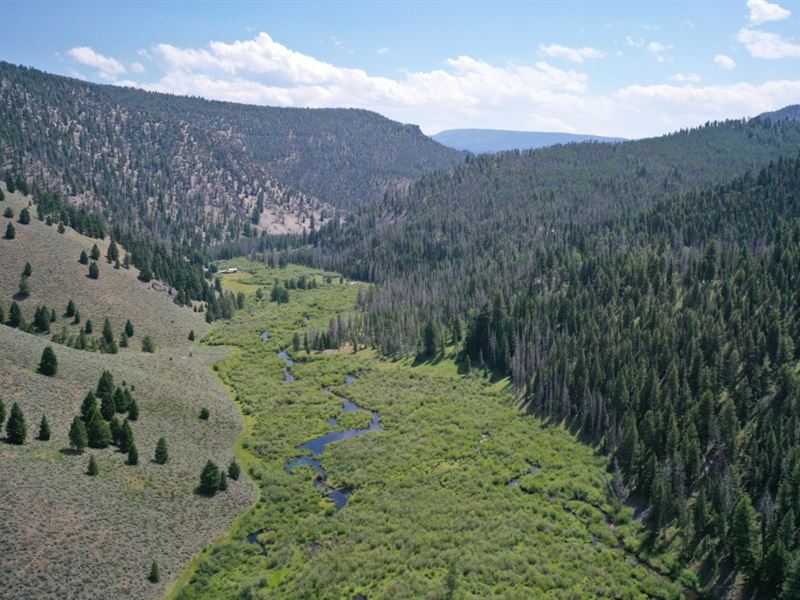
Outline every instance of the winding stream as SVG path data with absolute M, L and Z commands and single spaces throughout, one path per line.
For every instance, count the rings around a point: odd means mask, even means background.
M 314 456 L 300 456 L 288 462 L 283 469 L 291 475 L 296 467 L 305 466 L 314 470 L 318 475 L 313 485 L 325 488 L 328 496 L 334 503 L 337 512 L 346 505 L 353 491 L 337 489 L 327 484 L 327 474 L 318 457 L 322 454 L 328 444 L 376 431 L 382 431 L 378 411 L 370 410 L 371 418 L 370 424 L 366 428 L 332 432 L 312 439 L 297 446 L 298 450 L 309 450 Z M 343 406 L 340 412 L 342 414 L 358 410 L 368 410 L 361 407 L 348 398 L 343 396 Z M 357 379 L 352 375 L 347 375 L 344 384 L 348 385 Z M 327 420 L 331 426 L 335 426 L 339 423 L 336 418 L 332 417 Z M 282 356 L 286 360 L 292 360 Z

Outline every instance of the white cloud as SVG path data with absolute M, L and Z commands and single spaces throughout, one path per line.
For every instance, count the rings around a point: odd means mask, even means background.
M 647 46 L 647 50 L 652 53 L 657 54 L 665 52 L 673 48 L 673 45 L 666 45 L 659 42 L 650 42 Z
M 75 62 L 96 69 L 99 76 L 103 79 L 111 81 L 116 80 L 118 76 L 126 73 L 126 69 L 124 65 L 114 58 L 108 57 L 96 52 L 91 47 L 84 46 L 71 48 L 67 53 Z
M 388 54 L 387 53 L 391 50 L 387 47 L 381 47 L 376 50 L 377 54 L 382 55 Z
M 670 79 L 671 80 L 682 83 L 692 83 L 701 81 L 700 75 L 693 73 L 688 73 L 686 74 L 682 73 L 678 73 L 671 76 Z
M 628 46 L 635 47 L 639 48 L 645 46 L 645 41 L 640 38 L 633 38 L 630 36 L 626 36 L 626 42 Z
M 130 67 L 130 71 L 135 74 L 143 74 L 147 71 L 146 70 L 144 66 L 141 62 L 135 61 L 131 63 Z
M 147 65 L 149 73 L 161 69 L 158 78 L 149 83 L 123 82 L 150 90 L 256 104 L 316 107 L 357 107 L 373 110 L 400 121 L 420 124 L 427 133 L 456 127 L 481 127 L 593 133 L 629 137 L 658 134 L 720 118 L 753 115 L 795 102 L 800 95 L 800 80 L 773 81 L 755 85 L 743 83 L 718 86 L 701 86 L 693 73 L 685 74 L 668 84 L 643 86 L 634 85 L 605 93 L 592 92 L 587 74 L 575 70 L 558 68 L 542 60 L 529 64 L 510 62 L 495 64 L 466 55 L 445 60 L 439 67 L 425 71 L 403 71 L 392 77 L 370 75 L 362 69 L 341 67 L 288 48 L 263 32 L 252 39 L 230 42 L 212 42 L 203 47 L 182 48 L 163 43 L 151 51 L 153 62 Z
M 790 11 L 775 3 L 771 3 L 765 0 L 747 0 L 746 4 L 749 10 L 749 19 L 751 23 L 756 25 L 771 21 L 777 21 L 786 19 L 791 15 Z
M 736 62 L 730 57 L 726 55 L 722 54 L 718 54 L 714 56 L 713 60 L 717 65 L 726 70 L 733 70 L 736 66 Z
M 607 53 L 601 50 L 589 47 L 581 47 L 577 48 L 564 46 L 556 44 L 547 45 L 539 44 L 539 51 L 548 56 L 555 58 L 564 58 L 573 62 L 582 63 L 587 59 L 593 59 L 604 58 Z
M 756 58 L 772 59 L 791 58 L 800 58 L 800 45 L 784 39 L 781 35 L 747 28 L 742 28 L 737 35 L 737 40 L 744 44 L 750 55 Z

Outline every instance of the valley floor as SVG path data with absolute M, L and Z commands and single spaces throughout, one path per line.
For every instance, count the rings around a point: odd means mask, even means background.
M 176 598 L 486 598 L 681 597 L 683 588 L 664 574 L 677 569 L 672 555 L 645 557 L 642 548 L 643 530 L 628 508 L 615 513 L 607 498 L 607 461 L 563 429 L 519 413 L 505 381 L 490 383 L 481 370 L 461 374 L 452 359 L 415 365 L 410 359 L 385 362 L 368 351 L 292 352 L 292 334 L 327 328 L 329 319 L 352 310 L 358 288 L 336 278 L 312 290 L 292 290 L 289 304 L 269 303 L 269 290 L 275 281 L 307 274 L 322 282 L 324 273 L 294 266 L 279 270 L 237 259 L 221 266 L 239 266 L 239 274 L 224 276 L 224 285 L 247 295 L 247 305 L 231 321 L 214 324 L 204 343 L 232 348 L 228 356 L 213 367 L 243 410 L 247 426 L 236 454 L 262 494 L 257 504 L 239 517 L 225 539 L 204 550 L 171 593 Z M 379 415 L 381 427 L 319 448 L 312 440 L 337 431 L 367 428 L 374 415 Z M 294 363 L 290 367 L 277 352 L 287 348 Z M 262 301 L 254 295 L 259 286 L 267 293 Z M 319 467 L 325 470 L 325 482 L 319 481 Z M 286 368 L 295 380 L 286 381 Z

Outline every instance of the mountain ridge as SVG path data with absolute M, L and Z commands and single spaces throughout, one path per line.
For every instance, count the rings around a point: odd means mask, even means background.
M 430 137 L 443 145 L 476 154 L 501 152 L 515 149 L 522 150 L 541 148 L 559 144 L 594 142 L 612 143 L 626 141 L 625 138 L 571 133 L 475 128 L 460 128 L 441 131 Z

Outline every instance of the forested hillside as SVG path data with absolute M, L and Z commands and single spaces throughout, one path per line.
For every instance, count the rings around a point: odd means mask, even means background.
M 379 200 L 388 188 L 415 178 L 430 169 L 452 165 L 461 160 L 460 154 L 433 142 L 413 126 L 402 125 L 363 110 L 306 110 L 248 106 L 174 96 L 112 86 L 103 86 L 0 63 L 0 153 L 3 168 L 45 188 L 62 193 L 70 202 L 104 214 L 115 225 L 140 229 L 178 243 L 197 238 L 209 243 L 252 234 L 252 224 L 271 233 L 299 232 L 332 215 L 332 206 L 348 207 Z
M 625 144 L 568 146 L 533 152 L 477 157 L 453 172 L 428 175 L 406 194 L 394 196 L 383 210 L 366 211 L 347 225 L 329 224 L 311 239 L 317 247 L 296 252 L 297 257 L 379 282 L 375 292 L 362 297 L 364 335 L 386 353 L 412 351 L 431 357 L 454 345 L 472 363 L 511 376 L 517 396 L 536 414 L 571 425 L 613 457 L 616 473 L 612 496 L 644 503 L 655 542 L 676 548 L 719 596 L 741 583 L 769 598 L 789 586 L 800 563 L 796 537 L 800 505 L 800 431 L 797 420 L 800 253 L 800 124 L 791 120 L 757 119 L 713 124 L 657 139 Z

